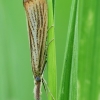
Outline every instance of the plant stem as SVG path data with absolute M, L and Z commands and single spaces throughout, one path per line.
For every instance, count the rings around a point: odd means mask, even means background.
M 54 28 L 53 26 L 52 28 L 50 28 L 50 30 L 48 32 L 48 45 L 49 43 L 48 49 L 48 54 L 47 52 L 48 55 L 48 59 L 47 57 L 48 61 L 48 85 L 51 93 L 55 99 L 56 100 L 57 98 L 57 79 L 56 64 L 56 56 L 55 43 Z M 54 25 L 53 9 L 52 1 L 53 0 L 47 0 L 48 6 L 48 28 L 51 27 L 53 25 Z M 48 100 L 52 100 L 52 99 L 51 95 L 48 95 Z M 49 42 L 52 41 L 51 43 Z

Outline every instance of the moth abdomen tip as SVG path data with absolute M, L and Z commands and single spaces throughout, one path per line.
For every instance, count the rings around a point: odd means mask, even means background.
M 25 3 L 33 0 L 23 0 L 23 3 Z
M 28 1 L 30 0 L 23 0 L 23 4 L 24 3 Z

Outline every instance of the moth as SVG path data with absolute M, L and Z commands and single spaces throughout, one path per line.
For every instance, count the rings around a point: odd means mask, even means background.
M 43 83 L 43 72 L 45 67 L 46 59 L 46 45 L 47 29 L 48 20 L 47 9 L 47 4 L 46 0 L 24 0 L 23 3 L 25 10 L 27 18 L 28 27 L 30 44 L 31 57 L 32 69 L 33 74 L 35 83 L 35 87 L 34 92 L 35 98 L 36 100 L 40 100 L 41 83 L 42 81 Z

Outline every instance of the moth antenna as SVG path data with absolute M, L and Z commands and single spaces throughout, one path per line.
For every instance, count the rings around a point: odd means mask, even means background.
M 52 94 L 45 80 L 44 79 L 43 77 L 42 79 L 43 87 L 44 87 L 46 94 L 48 93 L 46 92 L 48 89 L 48 91 L 50 94 L 53 100 L 55 100 L 55 99 Z M 46 89 L 47 86 L 47 90 Z

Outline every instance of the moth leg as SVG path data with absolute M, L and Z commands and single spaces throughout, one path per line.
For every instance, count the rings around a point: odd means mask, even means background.
M 47 30 L 47 34 L 51 28 L 55 26 L 53 25 L 51 25 Z
M 47 57 L 47 53 L 49 45 L 54 41 L 54 37 L 46 46 L 46 55 Z
M 48 44 L 47 46 L 46 44 L 45 53 L 45 57 L 46 59 L 44 65 L 45 66 L 47 62 L 47 54 L 48 48 L 50 44 L 50 43 L 54 41 L 54 39 L 52 39 Z
M 49 44 L 52 43 L 54 41 L 54 37 L 48 44 L 47 46 L 51 45 Z
M 52 25 L 48 28 L 47 32 L 48 33 L 51 28 L 55 26 L 53 25 Z M 55 39 L 53 39 L 45 46 L 49 46 L 49 44 Z M 48 35 L 47 33 L 46 39 L 47 42 Z
M 44 70 L 45 70 L 45 68 L 47 61 L 47 56 L 46 59 L 44 63 L 44 66 L 40 74 L 41 75 L 42 75 Z
M 46 90 L 45 90 L 46 94 L 48 93 L 46 91 L 49 90 L 48 91 L 50 94 L 53 100 L 55 100 L 55 99 L 52 94 L 48 86 L 46 80 L 45 82 L 44 78 L 42 78 L 42 83 L 43 83 Z M 47 88 L 47 89 L 46 89 L 46 88 Z
M 44 89 L 46 93 L 47 96 L 47 91 L 46 86 L 44 82 L 44 79 L 42 77 L 42 82 Z
M 46 40 L 47 40 L 49 30 L 53 27 L 55 26 L 53 25 L 52 25 L 47 29 L 47 33 Z

